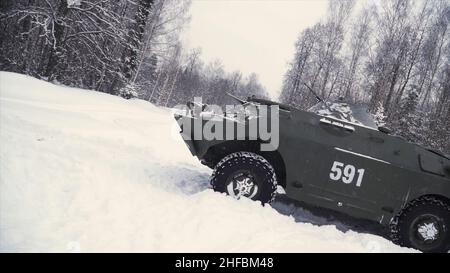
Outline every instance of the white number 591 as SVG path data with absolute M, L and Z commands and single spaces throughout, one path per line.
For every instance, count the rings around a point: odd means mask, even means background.
M 351 184 L 354 180 L 356 172 L 358 173 L 358 177 L 356 183 L 356 187 L 361 187 L 362 181 L 364 174 L 365 170 L 364 169 L 360 169 L 356 170 L 355 166 L 351 165 L 346 165 L 342 162 L 334 161 L 329 175 L 330 179 L 334 180 L 335 181 L 342 180 L 343 183 L 347 184 Z

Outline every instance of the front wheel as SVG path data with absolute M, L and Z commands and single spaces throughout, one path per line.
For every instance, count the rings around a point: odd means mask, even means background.
M 248 152 L 238 152 L 229 155 L 222 159 L 216 166 L 211 178 L 211 184 L 214 190 L 219 192 L 223 192 L 237 199 L 243 197 L 263 202 L 263 204 L 272 202 L 275 196 L 277 187 L 277 179 L 275 173 L 275 171 L 269 162 L 263 157 L 254 153 Z
M 426 196 L 413 201 L 409 204 L 391 224 L 391 231 L 393 241 L 403 246 L 414 248 L 424 252 L 446 252 L 450 250 L 450 205 L 438 198 Z

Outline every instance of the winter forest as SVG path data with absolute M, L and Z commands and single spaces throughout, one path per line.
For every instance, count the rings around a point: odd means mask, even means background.
M 180 33 L 189 20 L 190 0 L 1 0 L 0 5 L 0 70 L 18 72 L 59 84 L 104 92 L 128 98 L 136 97 L 163 106 L 171 106 L 191 100 L 195 96 L 201 96 L 204 102 L 222 104 L 227 101 L 225 91 L 244 98 L 248 96 L 269 97 L 255 73 L 245 77 L 241 71 L 227 72 L 219 60 L 206 63 L 202 60 L 201 49 L 187 49 L 181 42 Z M 339 100 L 356 104 L 367 104 L 380 125 L 384 125 L 408 140 L 450 153 L 450 2 L 443 0 L 417 0 L 365 1 L 363 6 L 357 1 L 330 1 L 327 14 L 321 21 L 301 32 L 295 45 L 295 55 L 287 66 L 279 101 L 305 110 L 317 102 L 306 85 L 328 101 Z
M 342 100 L 349 103 L 367 104 L 379 124 L 386 126 L 405 139 L 449 153 L 450 147 L 450 1 L 431 0 L 417 1 L 401 0 L 365 2 L 364 6 L 355 10 L 358 1 L 344 1 L 330 1 L 327 16 L 318 23 L 306 29 L 300 34 L 296 43 L 296 52 L 285 76 L 280 101 L 305 110 L 316 103 L 315 98 L 307 89 L 309 87 L 326 100 Z
M 64 85 L 100 91 L 129 98 L 136 97 L 150 101 L 158 105 L 171 106 L 185 102 L 196 96 L 201 96 L 204 102 L 222 104 L 224 100 L 226 91 L 246 97 L 249 93 L 266 98 L 266 92 L 259 82 L 255 74 L 245 77 L 238 71 L 227 74 L 219 60 L 204 64 L 201 59 L 201 49 L 185 50 L 179 39 L 181 29 L 188 21 L 189 0 L 121 0 L 117 1 L 103 0 L 1 0 L 0 5 L 0 70 L 22 73 Z

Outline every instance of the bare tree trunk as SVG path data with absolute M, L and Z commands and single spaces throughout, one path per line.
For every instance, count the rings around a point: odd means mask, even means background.
M 167 107 L 169 102 L 174 89 L 175 85 L 177 81 L 178 76 L 180 68 L 181 68 L 180 64 L 176 70 L 176 71 L 172 84 L 171 89 L 168 95 L 168 97 L 165 104 L 165 107 Z
M 150 10 L 153 6 L 154 0 L 139 0 L 138 5 L 138 9 L 135 18 L 135 23 L 131 27 L 129 33 L 129 45 L 123 54 L 122 58 L 124 65 L 122 71 L 127 82 L 131 80 L 136 70 L 138 63 L 139 50 L 140 50 L 143 40 L 145 29 L 150 12 Z
M 61 0 L 58 9 L 56 13 L 52 11 L 52 17 L 53 30 L 52 32 L 53 44 L 50 48 L 49 55 L 49 60 L 45 71 L 43 75 L 49 79 L 52 79 L 54 75 L 53 75 L 55 68 L 59 62 L 60 58 L 63 53 L 64 34 L 65 30 L 64 19 L 69 12 L 67 0 Z

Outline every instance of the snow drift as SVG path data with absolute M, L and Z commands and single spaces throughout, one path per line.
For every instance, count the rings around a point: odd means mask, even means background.
M 0 71 L 0 252 L 65 252 L 69 251 L 96 252 L 116 252 L 121 251 L 144 252 L 370 252 L 392 252 L 407 251 L 378 236 L 353 232 L 340 232 L 334 225 L 318 226 L 307 223 L 296 223 L 292 217 L 282 215 L 270 206 L 263 206 L 249 200 L 236 200 L 208 189 L 210 170 L 204 167 L 192 157 L 179 136 L 171 133 L 174 122 L 169 109 L 158 108 L 142 100 L 127 100 L 101 93 L 57 86 L 25 76 Z

